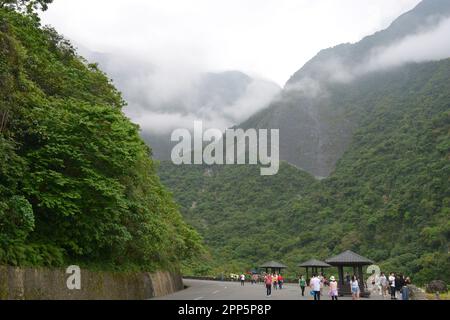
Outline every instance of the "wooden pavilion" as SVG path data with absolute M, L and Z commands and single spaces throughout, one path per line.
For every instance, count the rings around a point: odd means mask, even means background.
M 310 260 L 305 262 L 298 265 L 298 267 L 307 269 L 306 270 L 306 280 L 309 281 L 309 269 L 311 268 L 312 273 L 318 274 L 319 267 L 322 273 L 323 273 L 325 268 L 329 268 L 332 267 L 331 265 L 319 260 L 313 259 Z
M 360 288 L 361 296 L 367 296 L 368 292 L 366 287 L 363 270 L 363 266 L 370 265 L 374 263 L 373 261 L 349 250 L 327 260 L 326 261 L 329 265 L 334 266 L 338 268 L 339 278 L 339 291 L 340 295 L 347 295 L 351 294 L 350 284 L 345 281 L 344 276 L 344 267 L 353 267 L 353 272 L 359 279 L 359 284 Z

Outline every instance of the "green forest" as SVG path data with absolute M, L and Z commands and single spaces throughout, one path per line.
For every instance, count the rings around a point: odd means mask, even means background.
M 152 159 L 152 151 L 140 137 L 140 129 L 123 114 L 125 102 L 113 83 L 100 68 L 79 56 L 72 44 L 50 27 L 43 27 L 35 10 L 46 10 L 52 0 L 18 1 L 0 0 L 0 265 L 60 267 L 75 264 L 92 269 L 123 271 L 181 270 L 187 275 L 215 276 L 225 273 L 237 273 L 249 270 L 268 260 L 277 260 L 289 265 L 288 276 L 299 275 L 297 264 L 312 258 L 325 259 L 344 250 L 352 250 L 373 260 L 385 271 L 403 272 L 419 285 L 438 278 L 450 283 L 450 59 L 418 64 L 413 63 L 388 71 L 370 73 L 351 83 L 333 83 L 326 88 L 328 95 L 324 108 L 328 123 L 336 134 L 343 133 L 342 123 L 351 123 L 345 130 L 352 131 L 351 143 L 329 177 L 321 180 L 285 162 L 276 176 L 261 176 L 259 166 L 176 166 L 169 162 L 158 163 Z M 257 127 L 252 116 L 245 125 Z M 329 145 L 329 152 L 337 152 L 338 145 Z
M 437 279 L 450 280 L 450 257 L 449 252 L 450 220 L 450 59 L 439 62 L 408 65 L 390 72 L 371 74 L 356 83 L 334 85 L 328 88 L 331 97 L 330 108 L 343 108 L 345 116 L 354 122 L 355 131 L 351 145 L 330 177 L 320 180 L 284 162 L 278 175 L 271 177 L 259 177 L 259 167 L 234 166 L 216 167 L 175 166 L 164 162 L 159 170 L 163 183 L 172 190 L 177 201 L 181 204 L 183 215 L 203 236 L 212 253 L 212 257 L 207 268 L 202 264 L 191 263 L 186 272 L 216 275 L 222 272 L 241 272 L 273 259 L 288 264 L 291 276 L 301 271 L 296 265 L 311 258 L 326 259 L 345 250 L 353 250 L 376 261 L 385 271 L 402 272 L 413 277 L 413 281 L 420 284 Z
M 49 1 L 0 1 L 0 264 L 16 266 L 47 266 L 56 267 L 76 263 L 84 267 L 112 270 L 177 270 L 182 260 L 203 252 L 202 241 L 198 233 L 185 224 L 172 197 L 162 185 L 156 173 L 150 150 L 139 136 L 139 128 L 128 120 L 121 111 L 125 103 L 112 83 L 96 64 L 90 64 L 77 55 L 75 48 L 53 29 L 41 25 L 35 9 L 45 9 Z

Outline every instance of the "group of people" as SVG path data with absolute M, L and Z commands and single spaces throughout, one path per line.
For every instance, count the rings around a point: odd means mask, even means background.
M 332 300 L 338 300 L 338 283 L 335 277 L 331 276 L 329 280 L 321 273 L 320 275 L 314 274 L 309 283 L 311 295 L 314 297 L 314 300 L 321 300 L 322 293 L 325 286 L 329 286 L 329 294 Z M 304 298 L 305 290 L 307 282 L 302 274 L 299 279 L 299 285 L 301 289 L 301 293 Z
M 403 300 L 409 300 L 409 287 L 407 286 L 411 284 L 411 279 L 403 275 L 404 274 L 391 273 L 388 275 L 382 272 L 380 275 L 374 273 L 369 277 L 368 282 L 368 287 L 371 293 L 377 293 L 385 298 L 390 296 L 391 300 L 397 300 L 401 298 Z
M 378 294 L 386 298 L 390 295 L 392 300 L 402 299 L 403 300 L 409 300 L 409 289 L 408 285 L 411 284 L 411 279 L 401 274 L 391 273 L 387 275 L 384 273 L 377 274 L 374 272 L 367 280 L 367 287 L 372 294 Z M 304 297 L 306 288 L 310 286 L 310 293 L 314 300 L 320 300 L 323 295 L 323 290 L 325 286 L 329 287 L 328 293 L 332 300 L 338 300 L 339 294 L 338 280 L 332 275 L 329 279 L 322 273 L 314 275 L 309 281 L 302 275 L 299 276 L 298 284 L 301 290 L 301 296 Z M 272 296 L 272 290 L 283 290 L 284 279 L 282 275 L 277 273 L 272 274 L 266 274 L 261 277 L 255 274 L 251 276 L 251 284 L 257 284 L 262 278 L 265 285 L 267 298 Z M 347 272 L 344 279 L 351 292 L 353 300 L 359 300 L 361 295 L 361 281 L 357 275 L 350 276 Z M 246 276 L 243 273 L 240 277 L 241 285 L 245 285 Z
M 272 293 L 272 287 L 275 291 L 276 290 L 280 289 L 281 291 L 283 289 L 284 279 L 281 274 L 280 274 L 274 273 L 276 274 L 266 274 L 264 277 L 264 283 L 266 287 L 266 293 L 267 297 L 270 297 Z

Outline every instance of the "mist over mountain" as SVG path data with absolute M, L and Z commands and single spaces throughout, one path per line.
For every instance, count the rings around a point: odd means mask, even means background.
M 417 5 L 413 10 L 402 15 L 391 24 L 389 28 L 369 36 L 354 44 L 344 44 L 322 51 L 295 73 L 287 83 L 281 95 L 266 109 L 258 113 L 242 124 L 243 128 L 271 128 L 280 129 L 280 158 L 318 177 L 327 177 L 332 173 L 337 162 L 348 148 L 363 116 L 361 106 L 356 103 L 368 95 L 383 95 L 384 81 L 379 75 L 384 72 L 386 76 L 399 70 L 404 66 L 429 61 L 436 61 L 450 57 L 450 43 L 447 39 L 450 32 L 450 2 L 445 0 L 426 0 Z M 360 86 L 368 81 L 372 83 L 370 87 Z
M 140 125 L 142 138 L 151 146 L 155 158 L 165 160 L 170 159 L 171 148 L 177 143 L 169 141 L 172 131 L 179 128 L 193 129 L 194 120 L 202 120 L 205 128 L 216 128 L 222 130 L 242 122 L 260 110 L 266 108 L 281 89 L 276 83 L 256 77 L 252 77 L 240 71 L 208 72 L 197 66 L 173 65 L 169 63 L 158 61 L 151 63 L 146 60 L 119 53 L 109 54 L 94 52 L 81 47 L 81 52 L 90 61 L 99 63 L 122 92 L 128 104 L 124 111 L 134 122 Z
M 282 162 L 278 176 L 260 177 L 255 166 L 178 166 L 164 162 L 160 168 L 161 179 L 173 192 L 185 218 L 202 234 L 214 257 L 208 271 L 203 264 L 191 264 L 189 271 L 193 274 L 231 272 L 272 260 L 281 261 L 288 265 L 292 276 L 296 276 L 298 262 L 314 258 L 324 259 L 349 249 L 370 257 L 384 270 L 390 270 L 410 275 L 415 283 L 423 284 L 438 277 L 450 282 L 450 256 L 448 251 L 450 235 L 450 164 L 450 74 L 449 25 L 450 1 L 425 0 L 414 9 L 398 18 L 388 29 L 367 37 L 355 44 L 345 44 L 322 51 L 292 77 L 282 92 L 267 109 L 259 112 L 240 126 L 246 128 L 265 128 L 280 129 L 280 157 L 298 168 Z

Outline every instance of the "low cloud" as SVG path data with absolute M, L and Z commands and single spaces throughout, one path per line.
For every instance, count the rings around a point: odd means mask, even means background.
M 139 125 L 144 132 L 156 135 L 166 135 L 175 129 L 180 128 L 191 129 L 194 121 L 203 121 L 206 128 L 217 128 L 221 130 L 239 124 L 258 111 L 266 107 L 281 90 L 279 86 L 272 82 L 261 79 L 257 77 L 253 78 L 238 71 L 228 72 L 208 73 L 205 67 L 188 62 L 168 58 L 151 60 L 143 56 L 137 56 L 117 50 L 112 54 L 93 52 L 85 48 L 80 48 L 80 52 L 90 61 L 99 63 L 102 69 L 112 78 L 114 83 L 123 93 L 124 97 L 128 104 L 124 111 L 131 120 Z
M 388 47 L 374 49 L 366 67 L 361 67 L 360 73 L 382 70 L 401 66 L 408 63 L 417 63 L 442 60 L 450 57 L 450 19 L 446 19 L 439 24 L 438 27 L 433 30 L 406 37 L 398 43 Z
M 412 35 L 403 38 L 391 45 L 382 47 L 376 47 L 370 50 L 366 57 L 362 58 L 361 62 L 350 64 L 354 61 L 344 63 L 341 57 L 337 55 L 326 59 L 314 62 L 314 66 L 303 73 L 302 77 L 286 86 L 285 92 L 295 92 L 309 98 L 315 98 L 327 96 L 326 83 L 349 83 L 369 73 L 378 72 L 400 67 L 410 63 L 420 63 L 433 61 L 437 61 L 450 58 L 450 42 L 448 38 L 450 34 L 450 18 L 445 18 L 432 29 L 422 30 Z M 350 46 L 350 44 L 346 44 L 342 46 Z
M 223 128 L 227 128 L 227 122 L 216 119 L 213 121 L 205 120 L 191 114 L 171 113 L 164 113 L 148 111 L 143 113 L 139 116 L 134 117 L 133 121 L 139 124 L 143 132 L 161 136 L 169 136 L 174 129 L 184 129 L 193 130 L 194 121 L 202 121 L 205 128 L 214 128 L 218 127 Z

